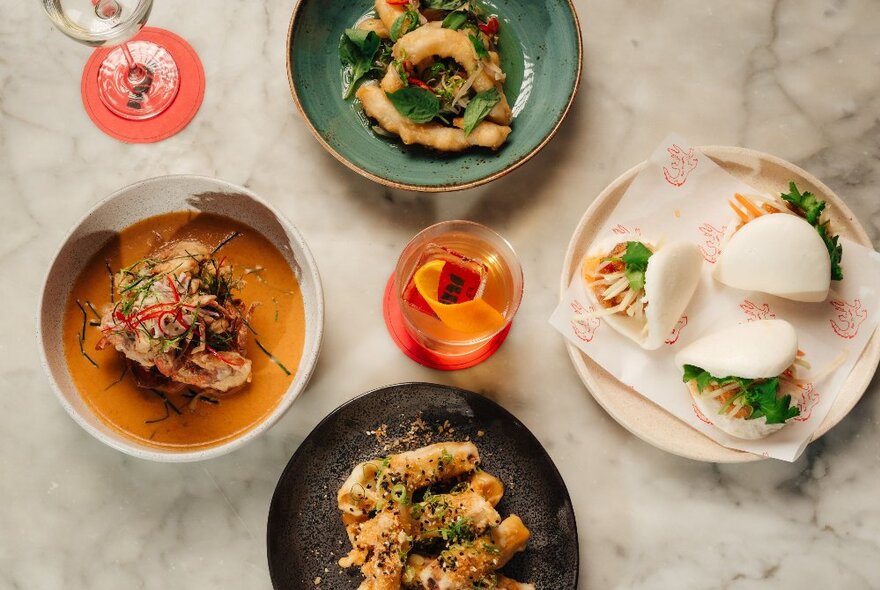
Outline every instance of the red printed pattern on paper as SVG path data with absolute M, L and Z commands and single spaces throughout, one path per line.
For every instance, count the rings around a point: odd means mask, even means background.
M 694 154 L 693 147 L 685 151 L 679 146 L 674 144 L 666 150 L 670 156 L 670 163 L 669 167 L 663 167 L 663 171 L 666 181 L 671 185 L 677 187 L 684 185 L 691 172 L 697 167 L 699 160 Z
M 836 319 L 830 320 L 831 328 L 839 337 L 847 339 L 854 339 L 858 333 L 860 325 L 868 318 L 868 310 L 863 308 L 860 299 L 854 299 L 851 303 L 839 300 L 831 300 L 830 303 L 838 313 Z
M 591 342 L 601 322 L 598 318 L 591 317 L 581 320 L 575 320 L 571 321 L 572 328 L 576 336 L 584 342 Z M 589 308 L 584 308 L 583 305 L 576 301 L 573 301 L 570 306 L 573 311 L 580 316 L 588 313 L 594 311 L 594 307 L 590 304 Z
M 670 345 L 675 344 L 678 340 L 683 329 L 688 323 L 688 319 L 687 315 L 682 315 L 677 322 L 670 335 L 665 341 L 665 344 Z
M 704 242 L 699 248 L 701 254 L 706 261 L 712 264 L 716 262 L 721 252 L 721 241 L 724 235 L 727 226 L 723 226 L 716 228 L 712 225 L 708 223 L 704 223 L 697 228 L 704 235 Z
M 749 300 L 744 300 L 739 306 L 748 318 L 748 321 L 753 321 L 771 319 L 776 318 L 776 316 L 771 310 L 769 304 L 765 303 L 761 304 L 760 306 Z

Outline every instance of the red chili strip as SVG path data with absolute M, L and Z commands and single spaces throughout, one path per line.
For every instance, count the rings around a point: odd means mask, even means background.
M 419 79 L 411 76 L 408 79 L 408 84 L 416 86 L 422 88 L 429 91 L 432 91 L 430 87 L 426 83 Z
M 398 6 L 405 6 L 409 4 L 411 0 L 386 0 L 387 5 Z
M 172 275 L 166 275 L 167 281 L 172 291 L 175 302 L 180 302 L 180 294 L 179 294 L 171 276 Z
M 497 18 L 493 16 L 484 24 L 479 24 L 479 27 L 482 32 L 488 35 L 493 35 L 499 32 L 499 22 Z
M 243 363 L 242 361 L 233 362 L 229 360 L 224 357 L 217 351 L 211 347 L 205 344 L 205 349 L 211 354 L 226 364 L 230 366 L 236 367 L 240 367 Z

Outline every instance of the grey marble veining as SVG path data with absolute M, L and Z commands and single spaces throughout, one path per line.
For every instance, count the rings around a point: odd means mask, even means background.
M 37 1 L 0 0 L 0 299 L 3 305 L 0 356 L 0 589 L 269 589 L 264 538 L 269 500 L 284 464 L 313 426 L 336 405 L 372 387 L 411 379 L 449 383 L 485 393 L 517 414 L 548 448 L 570 488 L 580 526 L 583 588 L 880 588 L 880 402 L 877 379 L 847 419 L 809 448 L 798 462 L 723 466 L 697 463 L 660 452 L 628 434 L 594 402 L 571 368 L 562 340 L 546 322 L 557 298 L 563 252 L 579 217 L 598 192 L 619 173 L 643 159 L 668 131 L 679 132 L 698 144 L 743 145 L 795 161 L 830 185 L 856 212 L 877 246 L 880 240 L 880 2 L 876 0 L 696 1 L 577 1 L 585 42 L 584 80 L 576 104 L 558 135 L 540 155 L 516 172 L 486 187 L 452 195 L 423 196 L 387 190 L 350 172 L 323 151 L 309 133 L 290 100 L 285 71 L 285 40 L 293 1 L 156 2 L 150 24 L 174 30 L 193 44 L 205 64 L 208 91 L 198 117 L 182 134 L 159 144 L 132 146 L 110 140 L 93 127 L 80 105 L 79 76 L 89 52 L 53 29 Z M 282 209 L 308 239 L 323 275 L 328 310 L 324 351 L 309 389 L 279 424 L 257 441 L 226 457 L 195 465 L 152 464 L 123 456 L 92 439 L 62 411 L 40 369 L 33 335 L 36 302 L 48 259 L 72 223 L 99 199 L 131 181 L 170 173 L 199 173 L 246 185 Z M 378 304 L 392 262 L 410 236 L 434 220 L 466 217 L 492 225 L 512 241 L 523 259 L 527 292 L 509 340 L 489 363 L 452 375 L 430 371 L 405 360 L 386 335 Z

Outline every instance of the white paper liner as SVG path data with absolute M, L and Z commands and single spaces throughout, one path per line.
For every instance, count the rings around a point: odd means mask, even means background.
M 761 192 L 736 179 L 681 138 L 672 135 L 655 150 L 645 168 L 637 175 L 586 253 L 593 254 L 597 244 L 633 239 L 633 233 L 652 243 L 687 240 L 697 244 L 704 259 L 701 282 L 684 315 L 661 349 L 647 352 L 599 319 L 575 320 L 591 305 L 582 280 L 580 260 L 571 283 L 549 322 L 584 353 L 625 384 L 723 446 L 788 461 L 798 458 L 827 414 L 843 384 L 877 326 L 880 301 L 880 253 L 842 238 L 844 281 L 833 281 L 828 299 L 820 303 L 798 303 L 765 294 L 731 289 L 711 279 L 712 266 L 717 258 L 726 226 L 736 218 L 726 202 L 736 193 L 753 194 Z M 751 441 L 734 438 L 711 425 L 711 416 L 704 416 L 697 409 L 682 379 L 681 369 L 674 364 L 674 355 L 680 348 L 709 332 L 744 321 L 767 318 L 785 319 L 797 329 L 799 347 L 812 367 L 808 372 L 800 367 L 798 376 L 808 381 L 797 401 L 801 414 L 784 428 L 767 438 Z M 810 382 L 811 375 L 826 374 L 819 382 Z M 822 369 L 837 366 L 830 374 Z

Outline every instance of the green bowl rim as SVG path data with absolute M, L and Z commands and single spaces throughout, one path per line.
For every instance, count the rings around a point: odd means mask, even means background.
M 516 169 L 531 159 L 553 138 L 570 110 L 579 89 L 583 64 L 583 40 L 578 15 L 572 0 L 566 0 L 573 18 L 577 41 L 577 68 L 574 84 L 565 107 L 549 133 L 534 147 L 526 154 L 502 170 L 472 181 L 446 185 L 426 185 L 403 183 L 384 178 L 354 164 L 333 148 L 321 136 L 306 113 L 299 98 L 294 82 L 291 54 L 294 27 L 302 5 L 309 0 L 297 0 L 290 20 L 286 42 L 286 64 L 288 81 L 292 98 L 297 108 L 312 134 L 326 151 L 330 153 L 334 158 L 351 170 L 375 182 L 394 188 L 430 193 L 459 191 L 483 185 L 503 176 Z

